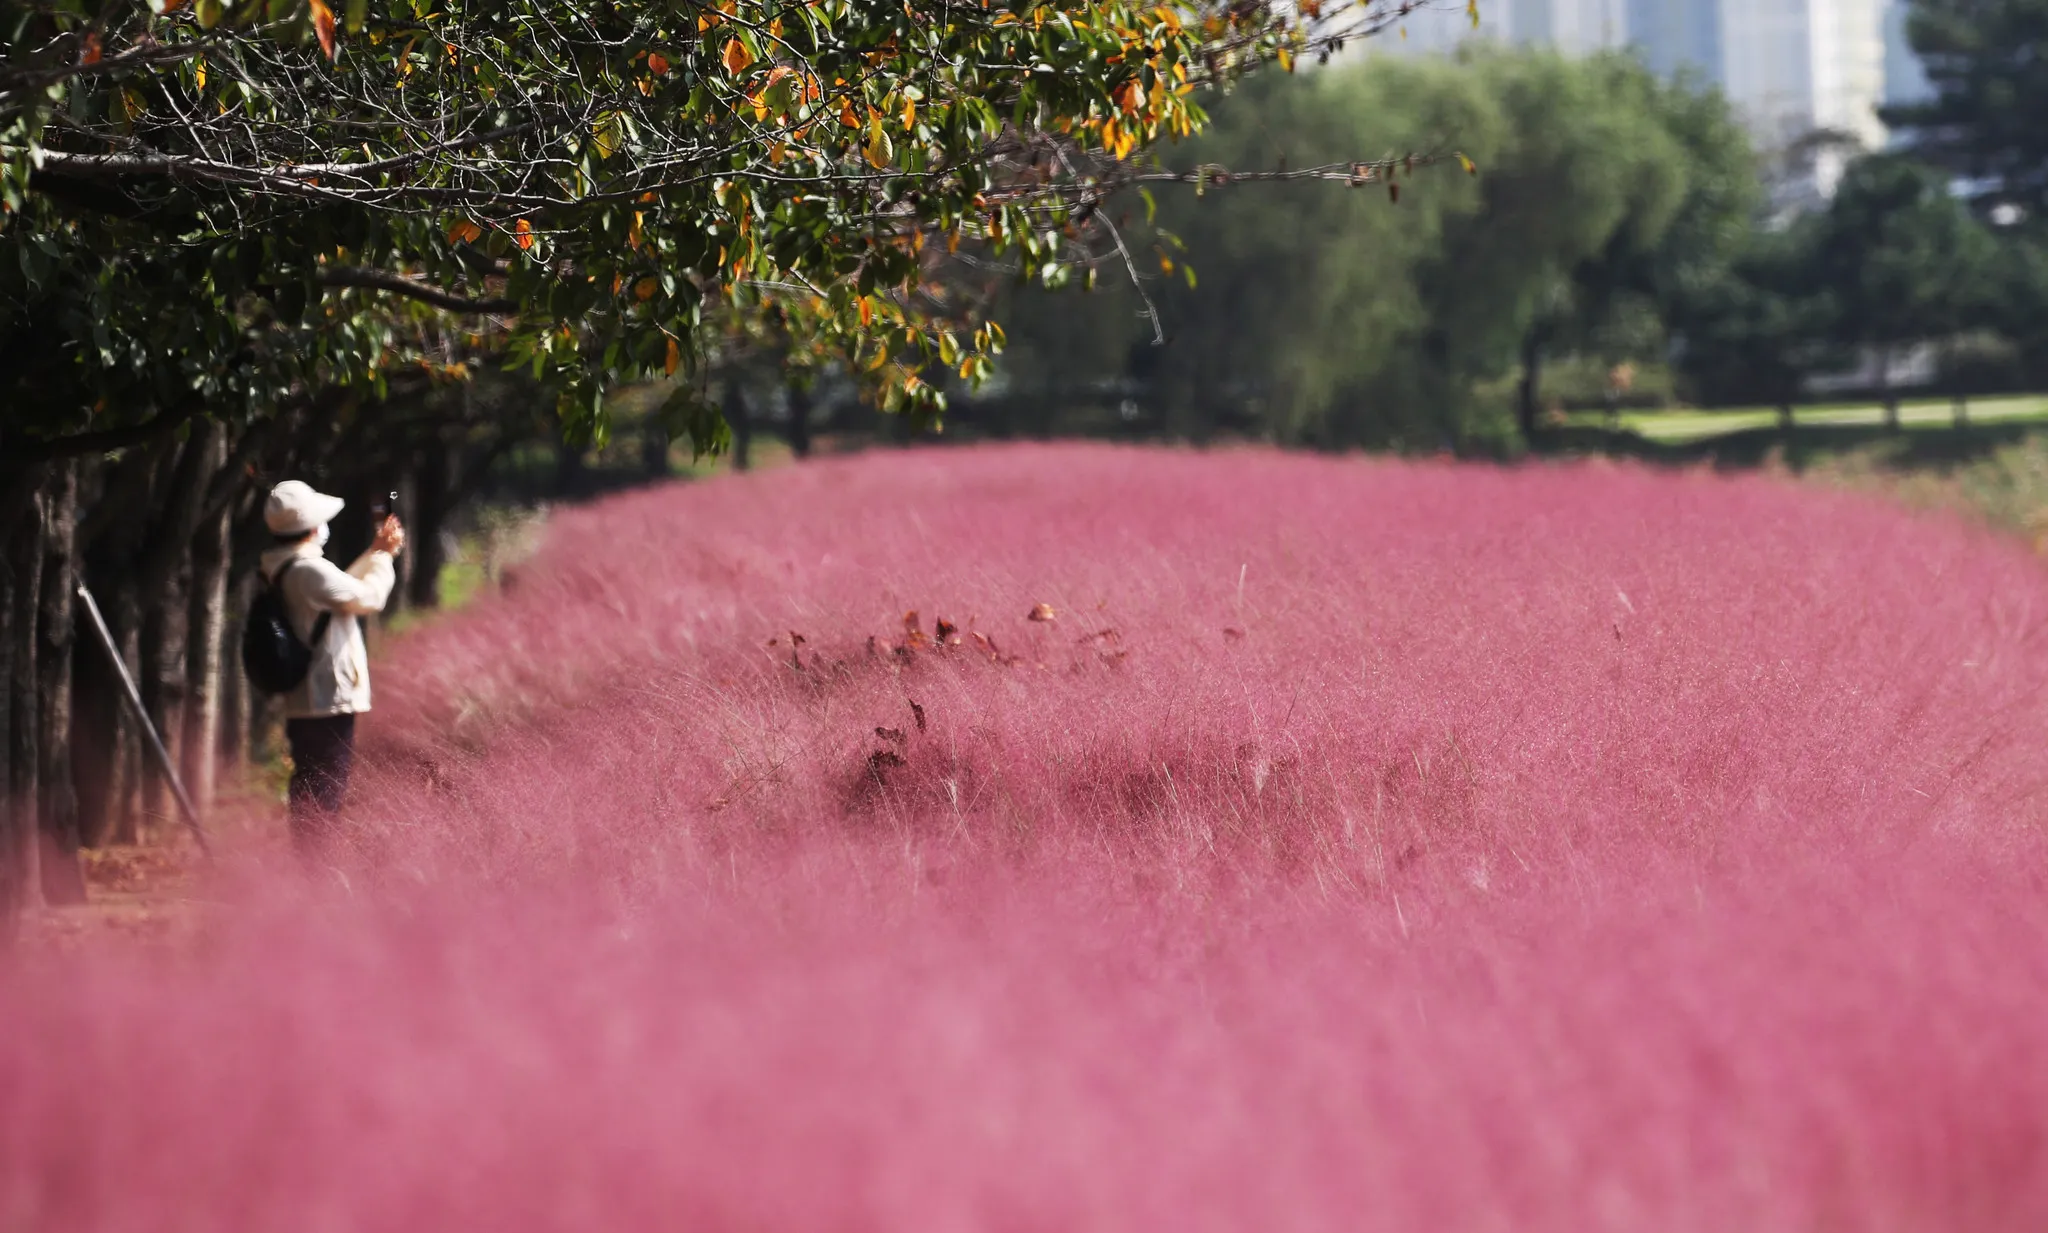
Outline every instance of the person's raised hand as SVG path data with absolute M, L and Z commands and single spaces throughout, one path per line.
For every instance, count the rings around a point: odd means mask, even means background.
M 405 541 L 405 530 L 396 515 L 386 517 L 379 526 L 372 546 L 373 550 L 385 552 L 395 556 L 402 552 Z

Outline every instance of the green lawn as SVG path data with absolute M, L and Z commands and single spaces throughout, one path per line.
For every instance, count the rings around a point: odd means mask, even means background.
M 1689 410 L 1626 412 L 1620 417 L 1622 427 L 1652 441 L 1669 444 L 1688 443 L 1739 431 L 1775 427 L 1779 420 L 1775 409 L 1733 409 L 1710 411 Z M 1973 399 L 1967 408 L 1973 423 L 2003 423 L 2048 422 L 2048 394 Z M 1795 423 L 1800 426 L 1877 426 L 1883 422 L 1882 408 L 1874 404 L 1821 404 L 1795 408 Z M 1901 406 L 1901 423 L 1908 428 L 1948 428 L 1952 423 L 1953 410 L 1947 399 L 1906 401 Z M 1605 424 L 1604 416 L 1596 412 L 1578 412 L 1568 418 L 1573 427 L 1598 428 Z

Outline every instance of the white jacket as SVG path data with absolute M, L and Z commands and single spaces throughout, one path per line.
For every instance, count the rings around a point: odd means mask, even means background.
M 396 579 L 391 554 L 376 550 L 366 551 L 345 572 L 326 559 L 317 543 L 310 542 L 266 550 L 259 563 L 266 586 L 288 562 L 292 562 L 284 583 L 285 608 L 297 635 L 308 642 L 320 611 L 333 613 L 321 643 L 312 647 L 313 658 L 306 680 L 284 698 L 287 718 L 307 718 L 370 711 L 371 695 L 366 647 L 358 617 L 382 611 Z

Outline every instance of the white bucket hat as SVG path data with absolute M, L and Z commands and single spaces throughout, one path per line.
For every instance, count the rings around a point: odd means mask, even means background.
M 303 535 L 329 522 L 346 504 L 341 498 L 319 493 L 302 481 L 288 480 L 275 486 L 269 494 L 265 508 L 265 522 L 271 532 L 279 536 Z

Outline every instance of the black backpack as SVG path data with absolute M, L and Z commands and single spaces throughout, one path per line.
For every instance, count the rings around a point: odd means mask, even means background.
M 282 590 L 283 579 L 298 562 L 294 561 L 281 568 L 254 600 L 247 615 L 242 640 L 242 660 L 248 678 L 260 690 L 269 694 L 288 694 L 305 680 L 313 660 L 313 648 L 298 638 L 289 619 Z M 311 642 L 316 645 L 324 638 L 332 613 L 324 611 L 319 614 L 311 632 Z

